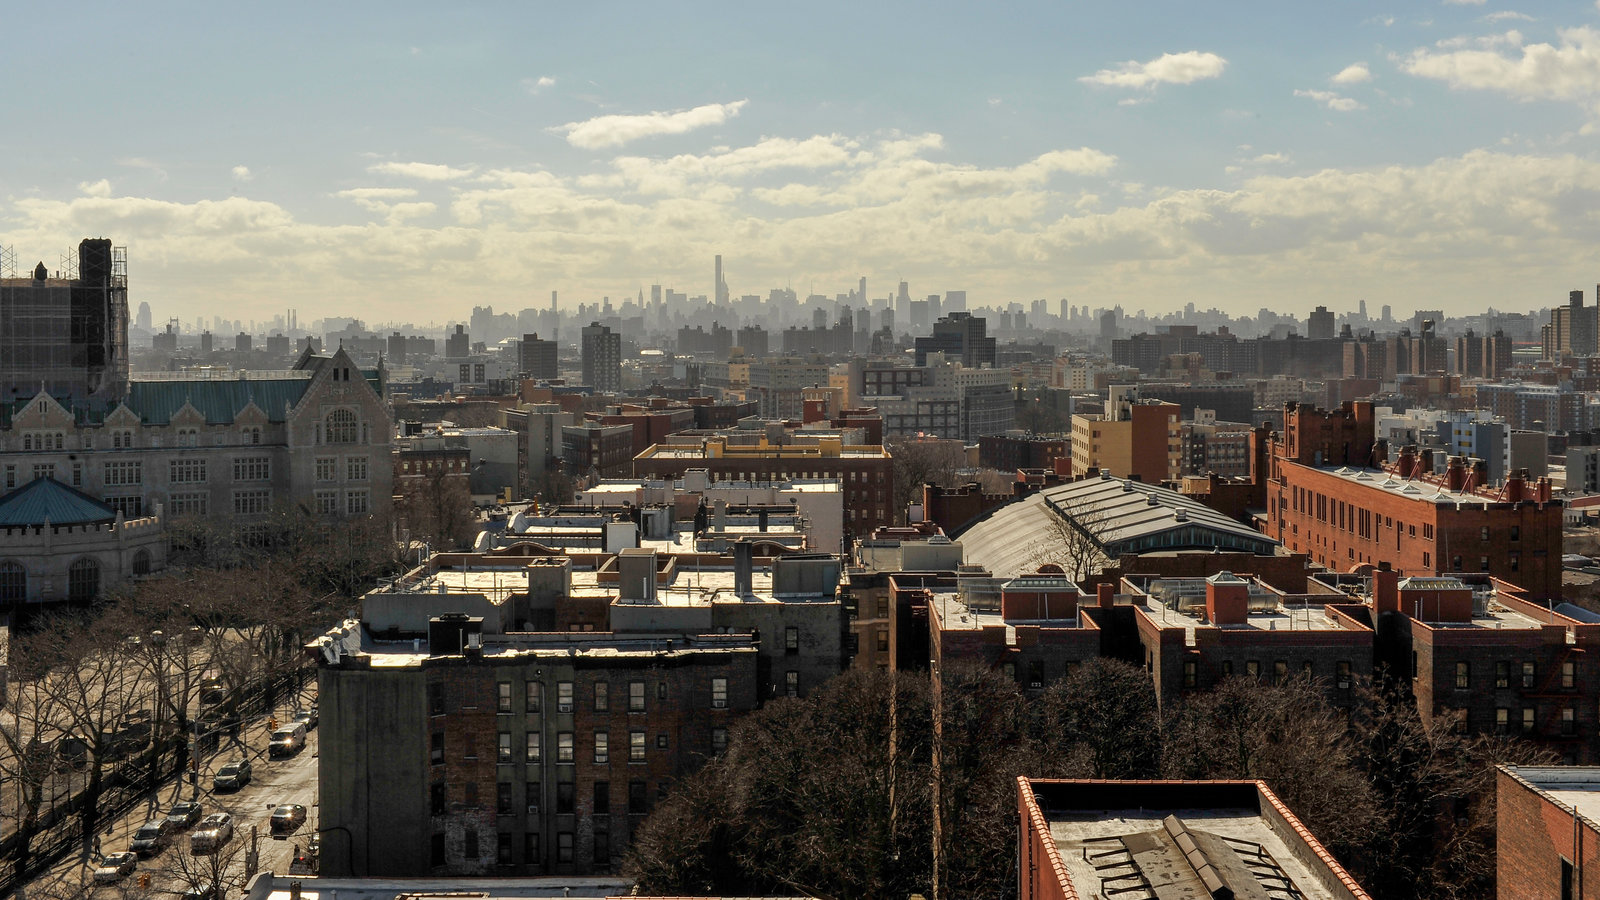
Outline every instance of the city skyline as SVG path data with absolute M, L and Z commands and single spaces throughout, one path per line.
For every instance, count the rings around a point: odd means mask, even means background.
M 709 7 L 466 11 L 444 20 L 427 8 L 288 8 L 274 21 L 241 22 L 224 13 L 104 7 L 60 15 L 22 10 L 0 76 L 20 86 L 0 148 L 0 244 L 15 248 L 19 271 L 96 235 L 128 247 L 130 298 L 184 319 L 218 312 L 257 319 L 289 307 L 384 320 L 439 321 L 438 309 L 543 307 L 547 291 L 560 290 L 564 309 L 664 284 L 693 295 L 715 293 L 711 260 L 720 253 L 732 297 L 790 284 L 799 295 L 847 293 L 864 275 L 875 297 L 910 279 L 914 294 L 964 288 L 973 308 L 1044 299 L 1162 313 L 1191 303 L 1232 313 L 1368 306 L 1525 309 L 1555 305 L 1600 277 L 1588 200 L 1600 187 L 1594 132 L 1600 111 L 1600 8 L 1456 1 L 1401 11 L 1366 3 L 1331 10 L 1231 6 L 1225 14 L 1177 8 L 954 10 L 824 7 L 794 23 L 775 10 L 723 15 Z

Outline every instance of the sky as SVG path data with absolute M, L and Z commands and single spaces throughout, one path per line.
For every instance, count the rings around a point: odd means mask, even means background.
M 1370 2 L 868 3 L 688 3 L 277 3 L 243 12 L 215 3 L 28 4 L 8 10 L 0 80 L 7 88 L 0 138 L 0 244 L 14 248 L 19 270 L 57 263 L 84 236 L 103 236 L 128 247 L 131 302 L 150 302 L 158 318 L 352 315 L 376 325 L 460 321 L 475 304 L 511 309 L 629 297 L 657 282 L 692 295 L 712 292 L 712 255 L 721 253 L 733 295 L 786 287 L 833 296 L 865 277 L 875 298 L 906 279 L 914 296 L 965 289 L 973 306 L 1039 299 L 1163 312 L 1190 304 L 1250 315 L 1260 308 L 1302 315 L 1313 306 L 1528 310 L 1600 281 L 1600 11 L 1595 3 Z

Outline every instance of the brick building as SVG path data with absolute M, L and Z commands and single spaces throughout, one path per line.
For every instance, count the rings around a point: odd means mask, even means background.
M 846 445 L 837 437 L 819 438 L 816 444 L 772 446 L 763 441 L 755 445 L 734 445 L 721 436 L 706 438 L 697 444 L 659 444 L 638 455 L 633 462 L 634 476 L 650 478 L 678 478 L 691 469 L 704 469 L 711 480 L 769 481 L 795 479 L 837 478 L 843 485 L 847 534 L 862 534 L 882 526 L 894 524 L 894 471 L 892 455 L 881 445 Z
M 1113 388 L 1106 415 L 1073 415 L 1072 420 L 1072 442 L 1071 455 L 1074 475 L 1082 475 L 1092 468 L 1152 483 L 1178 478 L 1181 473 L 1180 407 L 1172 403 L 1139 400 L 1136 387 Z
M 1330 412 L 1293 404 L 1286 406 L 1284 432 L 1269 440 L 1267 483 L 1267 533 L 1293 551 L 1305 551 L 1315 562 L 1338 570 L 1383 561 L 1405 575 L 1432 575 L 1449 572 L 1483 572 L 1524 587 L 1535 599 L 1560 596 L 1562 502 L 1551 498 L 1547 480 L 1529 484 L 1524 476 L 1515 473 L 1498 492 L 1482 488 L 1483 474 L 1458 457 L 1452 461 L 1443 478 L 1429 475 L 1414 453 L 1402 451 L 1394 467 L 1384 467 L 1385 448 L 1375 439 L 1372 404 L 1359 401 Z
M 589 422 L 575 425 L 561 426 L 562 458 L 567 471 L 576 474 L 588 474 L 596 471 L 602 475 L 620 475 L 626 472 L 634 453 L 635 428 L 633 424 L 604 424 Z
M 979 436 L 979 466 L 1011 473 L 1019 469 L 1053 469 L 1057 459 L 1070 459 L 1071 449 L 1071 439 L 1062 436 L 1042 435 L 1020 432 L 1009 432 L 1004 434 Z
M 1600 783 L 1600 767 L 1499 766 L 1496 775 L 1496 840 L 1498 897 L 1502 900 L 1569 900 L 1600 895 L 1600 866 L 1592 862 L 1600 857 Z

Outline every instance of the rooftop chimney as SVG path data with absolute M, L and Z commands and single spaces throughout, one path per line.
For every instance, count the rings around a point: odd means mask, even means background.
M 653 550 L 642 548 L 623 549 L 618 556 L 619 602 L 652 603 L 656 598 L 657 553 Z
M 753 573 L 754 545 L 748 541 L 740 540 L 734 544 L 734 587 L 735 593 L 741 600 L 753 595 Z
M 1206 579 L 1206 614 L 1212 625 L 1224 625 L 1245 624 L 1248 618 L 1249 600 L 1249 586 L 1247 582 L 1227 571 L 1222 571 Z
M 1115 585 L 1108 583 L 1100 583 L 1096 589 L 1096 599 L 1098 608 L 1108 609 L 1113 607 L 1115 602 Z
M 1380 564 L 1380 568 L 1374 571 L 1371 576 L 1373 605 L 1375 613 L 1399 612 L 1399 574 L 1391 569 L 1385 564 Z

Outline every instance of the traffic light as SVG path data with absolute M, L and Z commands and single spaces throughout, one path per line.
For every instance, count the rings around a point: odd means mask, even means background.
M 278 721 L 275 717 L 271 717 L 268 722 L 269 730 L 276 731 L 279 726 Z
M 151 877 L 149 873 L 141 873 L 139 879 L 139 886 L 141 890 L 148 890 L 151 886 Z

